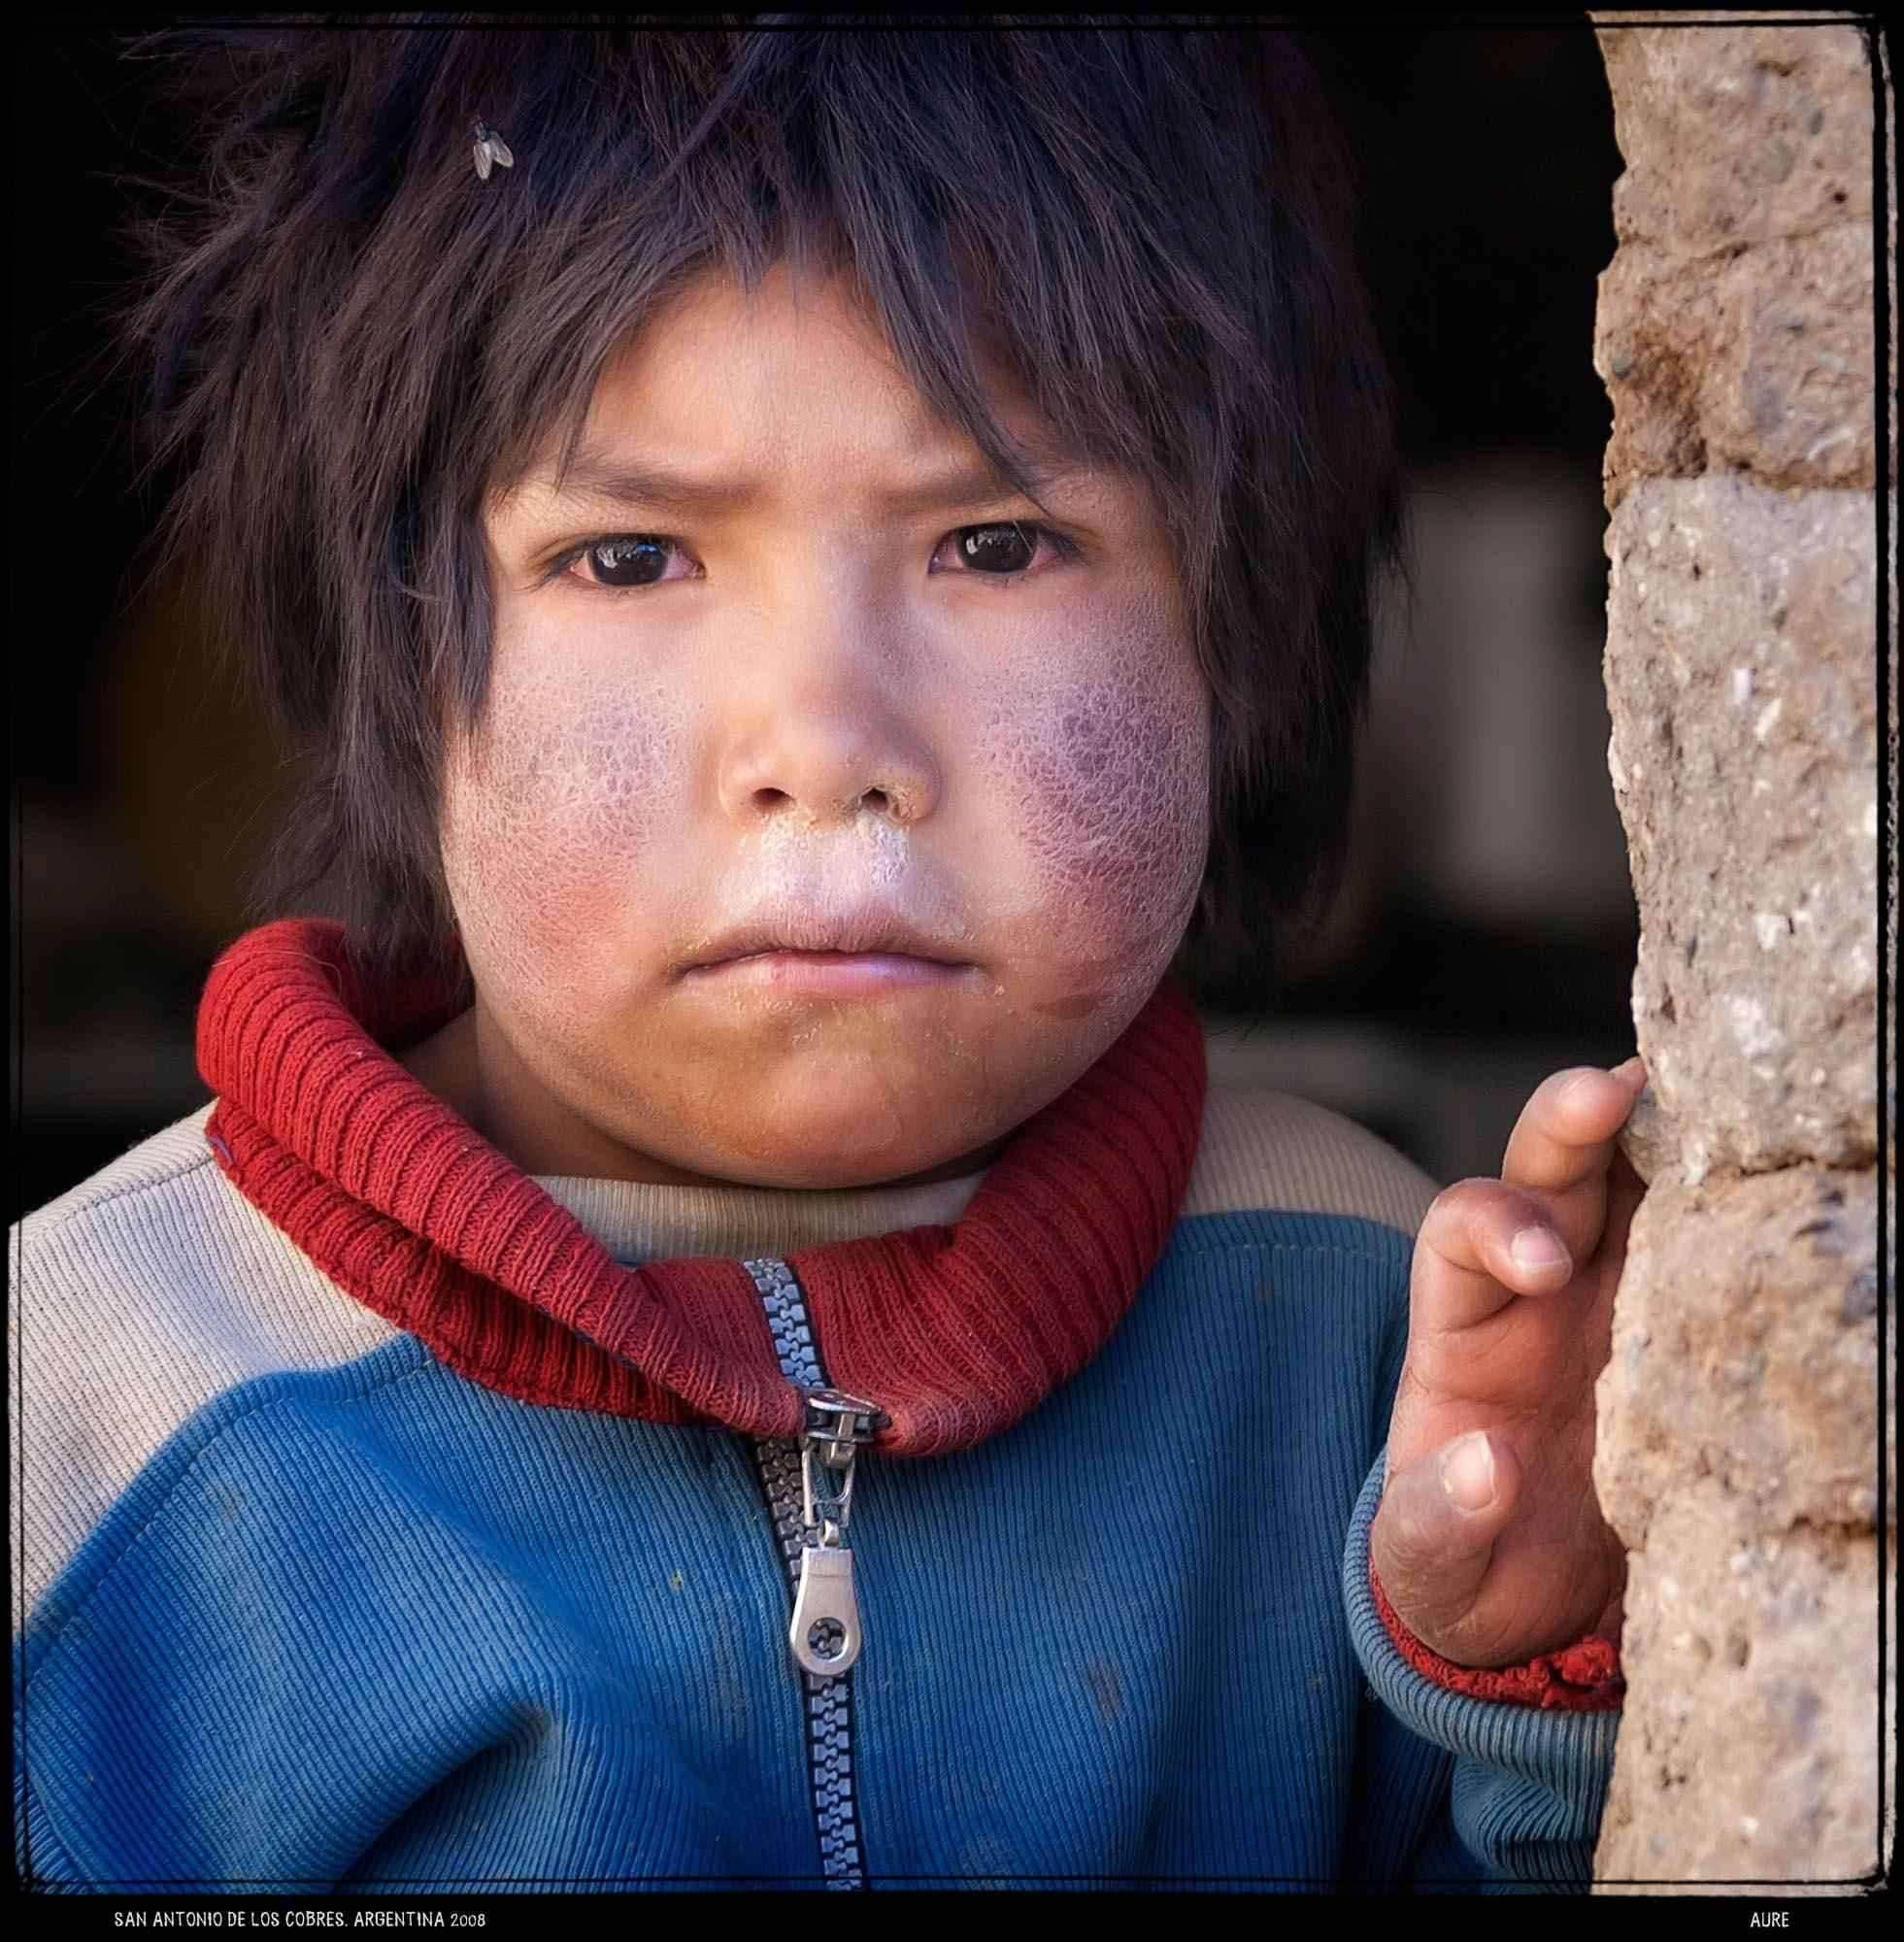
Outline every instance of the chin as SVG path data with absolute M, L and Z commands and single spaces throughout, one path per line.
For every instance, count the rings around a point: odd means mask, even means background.
M 684 1162 L 707 1174 L 749 1186 L 819 1190 L 873 1187 L 909 1178 L 983 1150 L 1011 1127 L 1010 1114 L 947 1110 L 941 1093 L 922 1086 L 912 1095 L 919 1104 L 901 1106 L 887 1092 L 869 1097 L 836 1082 L 796 1098 L 768 1099 L 743 1123 L 720 1127 L 700 1155 Z
M 799 1189 L 841 1190 L 881 1186 L 937 1168 L 988 1144 L 985 1139 L 960 1140 L 949 1147 L 942 1141 L 917 1138 L 882 1142 L 861 1136 L 825 1136 L 817 1129 L 790 1127 L 784 1138 L 775 1140 L 771 1151 L 738 1152 L 730 1164 L 710 1169 L 741 1184 Z
M 809 1157 L 778 1163 L 769 1160 L 740 1162 L 733 1171 L 718 1176 L 737 1186 L 794 1190 L 842 1191 L 884 1187 L 943 1163 L 953 1155 L 940 1155 L 895 1166 L 872 1165 L 847 1158 L 818 1160 Z

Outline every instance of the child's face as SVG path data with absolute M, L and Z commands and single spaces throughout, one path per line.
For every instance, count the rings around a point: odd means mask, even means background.
M 496 614 L 492 686 L 482 722 L 447 751 L 442 818 L 445 867 L 478 995 L 469 1034 L 479 1123 L 513 1158 L 536 1171 L 825 1189 L 939 1173 L 985 1150 L 1078 1079 L 1136 1016 L 1180 945 L 1201 878 L 1207 840 L 1209 710 L 1160 522 L 1134 484 L 1103 473 L 1053 482 L 1045 501 L 1077 554 L 997 525 L 1042 519 L 1032 504 L 990 488 L 930 492 L 935 480 L 979 469 L 977 449 L 930 418 L 881 336 L 837 285 L 799 285 L 779 268 L 750 301 L 727 277 L 707 276 L 643 333 L 600 384 L 587 428 L 597 471 L 681 476 L 722 496 L 555 498 L 545 470 L 485 509 Z M 859 959 L 733 955 L 722 934 L 756 923 L 810 945 L 881 914 L 913 927 L 910 954 Z M 624 540 L 550 570 L 585 541 Z M 1000 399 L 1015 431 L 1034 428 Z

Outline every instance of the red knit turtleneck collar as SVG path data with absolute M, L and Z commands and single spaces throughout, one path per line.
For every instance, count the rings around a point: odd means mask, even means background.
M 422 982 L 373 988 L 354 965 L 336 924 L 284 921 L 244 936 L 214 966 L 197 1021 L 199 1069 L 218 1099 L 207 1131 L 226 1176 L 336 1283 L 471 1380 L 525 1400 L 670 1422 L 718 1421 L 750 1435 L 793 1439 L 806 1425 L 799 1391 L 783 1377 L 755 1285 L 740 1261 L 707 1256 L 618 1266 L 571 1216 L 389 1055 L 448 1017 L 447 993 Z M 1066 1092 L 1021 1126 L 989 1169 L 958 1222 L 810 1248 L 787 1257 L 802 1286 L 829 1380 L 889 1417 L 874 1447 L 917 1456 L 971 1446 L 1011 1425 L 1083 1367 L 1109 1339 L 1165 1247 L 1196 1155 L 1206 1083 L 1202 1030 L 1188 1000 L 1167 980 L 1111 1050 Z

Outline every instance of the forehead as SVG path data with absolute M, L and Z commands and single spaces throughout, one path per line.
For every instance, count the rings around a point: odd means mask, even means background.
M 726 271 L 707 271 L 635 333 L 607 366 L 591 403 L 589 434 L 612 433 L 632 417 L 654 435 L 746 437 L 766 448 L 790 442 L 791 429 L 830 418 L 903 455 L 920 455 L 945 437 L 869 310 L 843 278 L 817 279 L 777 263 L 752 291 Z
M 608 361 L 591 396 L 578 450 L 565 473 L 556 437 L 547 438 L 507 497 L 546 500 L 556 486 L 591 494 L 629 476 L 643 458 L 656 457 L 674 482 L 692 474 L 716 483 L 753 482 L 764 496 L 780 485 L 845 492 L 865 485 L 895 501 L 922 481 L 973 480 L 991 471 L 965 431 L 934 411 L 908 374 L 868 302 L 847 278 L 797 272 L 783 261 L 750 290 L 724 269 L 704 272 L 644 322 Z M 1014 446 L 1034 485 L 1121 495 L 1136 483 L 1094 465 L 1055 437 L 994 357 L 981 353 L 980 366 L 994 421 Z

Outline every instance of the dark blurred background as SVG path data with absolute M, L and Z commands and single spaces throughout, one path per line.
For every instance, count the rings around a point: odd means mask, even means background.
M 1611 412 L 1589 360 L 1596 278 L 1612 255 L 1611 186 L 1620 167 L 1600 56 L 1585 17 L 1563 26 L 1308 32 L 1363 170 L 1365 263 L 1404 397 L 1416 583 L 1412 610 L 1389 605 L 1348 886 L 1278 1019 L 1265 1029 L 1219 1036 L 1217 1060 L 1345 1112 L 1382 1133 L 1443 1181 L 1496 1169 L 1516 1114 L 1541 1077 L 1561 1064 L 1618 1061 L 1633 1051 L 1628 990 L 1638 928 L 1605 762 L 1608 723 L 1600 674 L 1606 575 L 1599 476 Z M 163 480 L 135 494 L 124 434 L 131 381 L 101 367 L 102 318 L 127 269 L 115 231 L 129 211 L 122 179 L 165 170 L 172 138 L 109 32 L 41 29 L 15 94 L 16 340 L 22 375 L 16 452 L 15 979 L 17 1160 L 10 1219 L 45 1202 L 207 1098 L 191 1055 L 194 1004 L 211 958 L 249 921 L 244 893 L 284 778 L 263 728 L 204 664 L 184 588 L 141 586 L 134 570 Z

